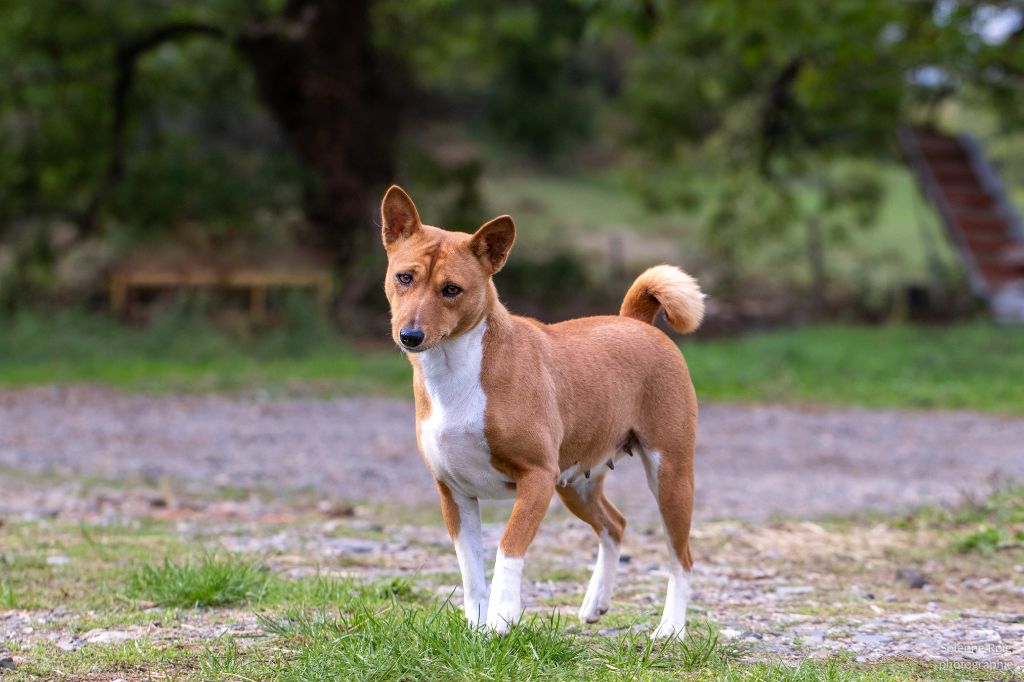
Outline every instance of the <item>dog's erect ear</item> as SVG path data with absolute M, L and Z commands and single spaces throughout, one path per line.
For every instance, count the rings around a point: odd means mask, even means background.
M 382 227 L 382 236 L 385 247 L 389 247 L 397 242 L 413 235 L 421 226 L 420 218 L 414 203 L 405 191 L 397 185 L 392 185 L 386 192 L 381 205 Z
M 486 268 L 493 274 L 499 271 L 506 261 L 515 239 L 515 226 L 511 217 L 507 215 L 502 215 L 484 224 L 474 234 L 470 242 L 470 247 L 474 255 L 480 258 Z

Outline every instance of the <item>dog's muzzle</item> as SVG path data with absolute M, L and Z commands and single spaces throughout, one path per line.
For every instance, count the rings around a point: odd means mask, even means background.
M 425 337 L 424 333 L 421 330 L 412 328 L 404 328 L 400 330 L 399 337 L 402 345 L 408 348 L 414 348 L 420 345 L 423 341 Z

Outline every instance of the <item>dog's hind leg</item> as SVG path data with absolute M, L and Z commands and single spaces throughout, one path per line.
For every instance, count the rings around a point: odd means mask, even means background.
M 454 545 L 463 580 L 464 598 L 464 609 L 467 619 L 471 625 L 482 625 L 485 621 L 488 609 L 488 586 L 485 573 L 479 503 L 476 498 L 469 498 L 454 492 L 441 481 L 437 481 L 442 504 L 442 513 Z
M 622 514 L 605 496 L 603 490 L 603 474 L 589 479 L 579 478 L 569 486 L 556 488 L 559 494 L 568 509 L 592 527 L 599 540 L 597 562 L 578 616 L 582 622 L 594 623 L 609 609 L 619 561 L 621 543 L 626 523 Z
M 665 605 L 660 623 L 652 634 L 653 638 L 672 638 L 684 636 L 687 610 L 690 593 L 690 580 L 693 563 L 689 543 L 694 491 L 693 461 L 694 443 L 692 437 L 684 440 L 683 445 L 666 446 L 661 449 L 645 448 L 642 458 L 650 488 L 657 501 L 664 525 L 669 553 L 668 571 L 669 577 Z

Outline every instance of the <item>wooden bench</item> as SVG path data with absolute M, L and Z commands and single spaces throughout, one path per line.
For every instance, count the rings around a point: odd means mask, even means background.
M 129 268 L 117 269 L 110 274 L 110 305 L 114 313 L 123 314 L 127 309 L 132 289 L 192 288 L 197 289 L 249 289 L 250 316 L 257 321 L 265 321 L 267 313 L 267 290 L 273 288 L 309 288 L 314 290 L 320 310 L 326 310 L 332 290 L 332 278 L 328 270 L 309 269 L 209 268 L 198 267 L 189 269 Z

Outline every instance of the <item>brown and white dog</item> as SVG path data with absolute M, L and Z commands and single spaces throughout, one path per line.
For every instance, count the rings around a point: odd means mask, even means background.
M 695 280 L 677 268 L 663 264 L 645 271 L 628 290 L 618 315 L 583 318 L 550 325 L 511 314 L 499 300 L 491 277 L 503 267 L 515 238 L 515 226 L 510 216 L 495 217 L 472 234 L 448 231 L 422 224 L 414 203 L 402 189 L 392 185 L 382 201 L 382 235 L 388 258 L 385 288 L 391 309 L 393 338 L 412 363 L 419 448 L 439 488 L 444 519 L 453 541 L 463 579 L 465 613 L 469 621 L 501 634 L 519 621 L 522 611 L 520 593 L 524 557 L 555 492 L 575 515 L 593 527 L 599 541 L 597 563 L 578 616 L 585 622 L 594 622 L 609 609 L 625 524 L 622 514 L 603 494 L 604 476 L 624 454 L 639 454 L 664 521 L 669 551 L 669 579 L 665 607 L 654 637 L 678 637 L 684 634 L 692 561 L 689 540 L 694 489 L 694 453 L 697 418 L 696 397 L 686 364 L 675 342 L 651 324 L 661 308 L 671 328 L 684 334 L 698 328 L 704 313 L 703 297 Z M 498 549 L 490 591 L 486 582 L 478 500 L 514 497 L 514 505 Z

